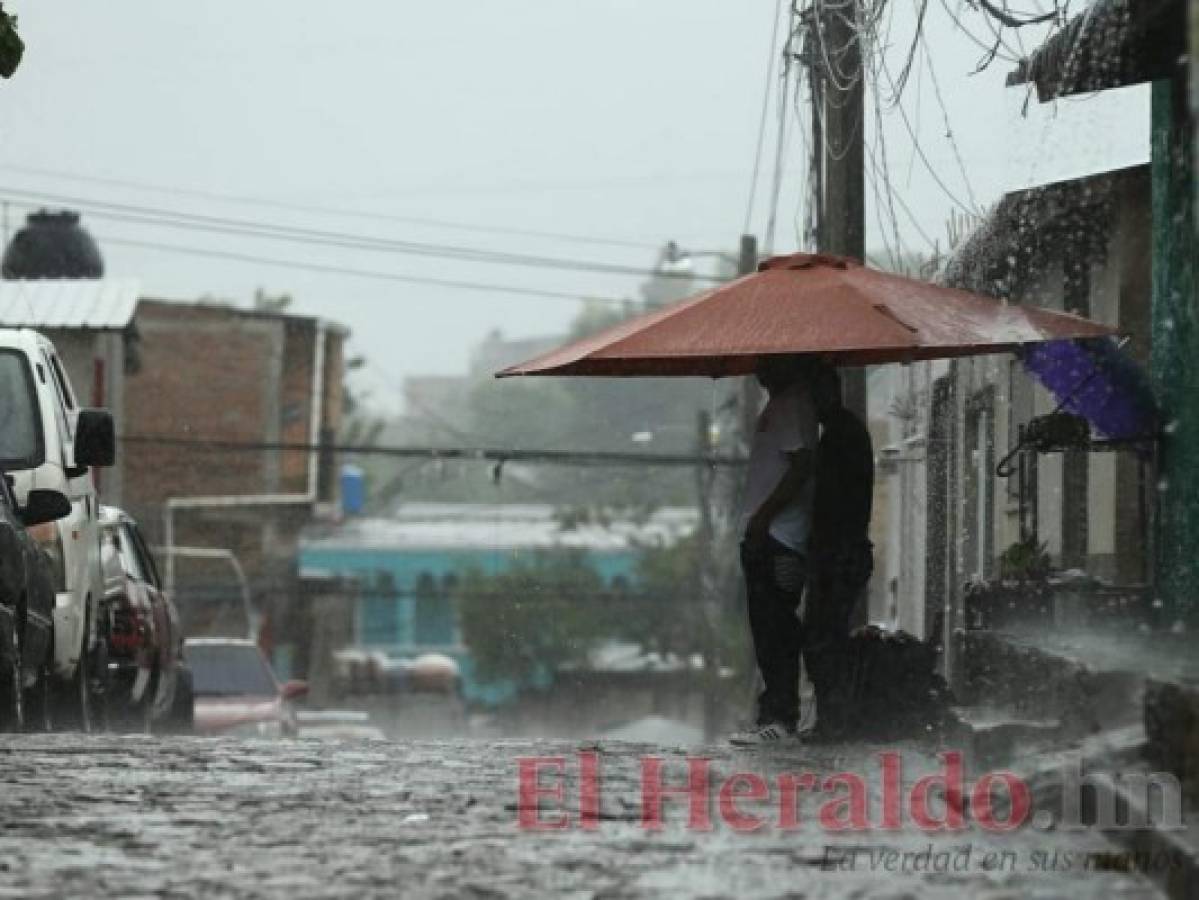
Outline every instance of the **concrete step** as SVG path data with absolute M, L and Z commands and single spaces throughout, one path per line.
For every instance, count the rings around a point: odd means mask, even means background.
M 967 633 L 965 660 L 966 672 L 963 705 L 1003 709 L 1011 720 L 1021 721 L 1058 722 L 1061 740 L 1072 740 L 1140 721 L 1145 677 L 1143 673 L 1125 669 L 1107 670 L 1098 665 L 1047 652 L 1018 638 L 998 632 L 972 631 Z
M 973 764 L 981 768 L 989 768 L 1006 763 L 1010 760 L 1031 753 L 1042 752 L 1063 742 L 1061 720 L 1022 717 L 1007 710 L 988 706 L 955 707 L 955 712 L 965 727 L 965 732 L 970 743 L 968 748 Z
M 1151 679 L 1145 685 L 1144 724 L 1147 738 L 1146 755 L 1155 766 L 1176 775 L 1181 781 L 1185 799 L 1190 807 L 1199 810 L 1199 686 Z
M 1032 791 L 1032 826 L 1046 832 L 1081 827 L 1096 830 L 1112 843 L 1114 850 L 1107 864 L 1116 869 L 1138 872 L 1151 880 L 1172 900 L 1199 900 L 1199 828 L 1186 825 L 1186 808 L 1177 811 L 1177 821 L 1146 786 L 1154 776 L 1153 765 L 1146 758 L 1147 739 L 1143 727 L 1135 725 L 1092 736 L 1068 747 L 1025 758 L 1015 769 Z M 1067 791 L 1077 791 L 1076 820 L 1063 820 L 1063 813 L 1072 808 L 1066 797 Z M 1079 791 L 1075 779 L 1080 774 L 1087 787 Z

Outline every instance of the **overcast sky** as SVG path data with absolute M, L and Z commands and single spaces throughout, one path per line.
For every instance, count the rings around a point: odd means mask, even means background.
M 698 250 L 733 249 L 744 224 L 776 0 L 520 0 L 456 3 L 366 0 L 336 5 L 295 0 L 183 3 L 156 1 L 10 0 L 28 48 L 17 76 L 0 86 L 0 198 L 9 198 L 14 228 L 27 203 L 14 189 L 380 237 L 647 268 L 666 239 Z M 577 309 L 576 301 L 407 284 L 131 246 L 117 241 L 165 244 L 322 265 L 601 296 L 635 296 L 636 277 L 436 259 L 397 253 L 330 248 L 113 221 L 89 213 L 84 220 L 100 242 L 111 274 L 140 277 L 146 293 L 181 301 L 209 295 L 247 304 L 256 287 L 294 294 L 297 310 L 343 322 L 372 365 L 366 379 L 381 405 L 393 405 L 404 375 L 461 371 L 471 345 L 495 326 L 514 337 L 561 330 Z M 1097 100 L 1080 109 L 1032 110 L 1032 119 L 1019 119 L 1024 92 L 1002 87 L 1009 65 L 1000 59 L 981 75 L 970 74 L 983 51 L 951 21 L 955 0 L 928 6 L 928 46 L 935 49 L 935 85 L 922 55 L 904 99 L 908 122 L 891 110 L 883 119 L 892 183 L 921 226 L 900 213 L 900 235 L 910 250 L 928 250 L 926 236 L 944 242 L 944 222 L 955 205 L 986 207 L 1012 186 L 1138 160 L 1148 120 L 1142 91 L 1104 118 Z M 775 250 L 795 250 L 806 160 L 793 114 Z M 630 246 L 466 230 L 284 208 L 269 201 L 629 242 Z M 752 230 L 764 232 L 775 138 L 773 106 Z M 895 0 L 890 53 L 896 71 L 915 17 L 905 0 Z M 966 7 L 956 13 L 977 38 L 990 35 L 979 14 Z M 913 149 L 909 125 L 946 188 L 938 187 Z M 1080 155 L 1077 120 L 1091 123 L 1094 135 Z M 882 246 L 873 212 L 868 221 L 871 248 Z M 222 201 L 204 193 L 250 198 L 256 202 Z M 1056 146 L 1072 134 L 1069 154 Z

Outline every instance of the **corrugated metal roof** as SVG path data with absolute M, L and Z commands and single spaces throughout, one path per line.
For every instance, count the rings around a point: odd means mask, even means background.
M 0 327 L 27 327 L 43 329 L 70 328 L 113 330 L 126 328 L 132 320 L 140 292 L 140 283 L 135 279 L 56 279 L 0 280 Z
M 558 520 L 555 506 L 535 504 L 428 503 L 403 503 L 392 517 L 350 519 L 329 532 L 301 537 L 303 551 L 417 550 L 430 551 L 470 550 L 505 551 L 570 548 L 598 552 L 618 552 L 660 542 L 671 545 L 694 530 L 698 522 L 697 509 L 669 507 L 656 509 L 644 523 L 620 518 L 607 524 L 583 524 L 566 530 Z M 325 563 L 306 561 L 315 568 L 329 568 Z

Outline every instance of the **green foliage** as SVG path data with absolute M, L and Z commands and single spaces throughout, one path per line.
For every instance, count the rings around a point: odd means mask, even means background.
M 558 553 L 536 552 L 500 574 L 469 573 L 459 586 L 456 598 L 463 638 L 482 677 L 526 680 L 542 672 L 584 662 L 590 650 L 612 633 L 613 611 L 601 579 L 581 552 Z
M 462 580 L 455 595 L 463 638 L 483 679 L 510 678 L 521 681 L 568 666 L 585 665 L 589 652 L 610 640 L 638 644 L 644 652 L 687 659 L 713 648 L 722 661 L 746 658 L 746 629 L 739 605 L 729 597 L 714 617 L 715 636 L 709 640 L 708 623 L 699 594 L 699 543 L 693 536 L 671 546 L 653 545 L 640 549 L 632 587 L 607 587 L 582 552 L 539 552 L 521 560 L 506 572 L 489 575 L 475 570 Z
M 587 302 L 571 324 L 568 339 L 572 341 L 598 333 L 642 312 L 642 307 L 632 301 L 626 301 L 618 306 L 607 303 Z
M 652 546 L 643 548 L 637 562 L 634 595 L 637 606 L 636 615 L 627 617 L 621 624 L 623 638 L 636 641 L 648 652 L 689 656 L 704 649 L 704 621 L 699 604 L 699 561 L 697 541 L 692 535 L 671 546 Z
M 422 408 L 413 404 L 391 441 L 409 444 L 446 444 L 508 448 L 589 451 L 636 451 L 684 455 L 695 450 L 697 412 L 721 404 L 731 387 L 707 379 L 543 378 L 495 380 L 489 373 L 478 373 L 462 381 L 462 389 Z M 588 508 L 681 505 L 694 503 L 694 472 L 680 467 L 608 466 L 587 468 L 534 464 L 506 464 L 496 480 L 494 467 L 471 461 L 427 463 L 381 459 L 367 464 L 372 508 L 387 509 L 398 499 L 492 503 L 529 502 Z M 633 300 L 620 304 L 585 302 L 562 341 L 591 335 L 644 311 L 647 304 Z M 671 292 L 686 288 L 685 282 L 668 281 Z M 639 432 L 651 438 L 633 440 Z
M 1010 545 L 999 557 L 1000 577 L 1005 580 L 1030 581 L 1044 580 L 1050 572 L 1051 563 L 1046 544 L 1037 542 L 1031 536 Z
M 559 445 L 569 437 L 574 402 L 565 383 L 558 379 L 515 379 L 504 382 L 485 381 L 473 386 L 468 401 L 471 417 L 471 433 L 486 436 L 488 445 L 494 447 L 520 447 Z
M 255 310 L 270 312 L 283 312 L 289 309 L 293 303 L 293 296 L 287 293 L 271 294 L 264 289 L 260 287 L 255 289 L 253 304 Z
M 4 11 L 0 3 L 0 77 L 8 78 L 12 76 L 20 64 L 24 50 L 24 44 L 17 32 L 17 17 Z
M 742 604 L 734 581 L 732 595 L 720 597 L 717 609 L 703 609 L 700 576 L 702 569 L 700 542 L 694 534 L 670 546 L 655 545 L 643 548 L 637 562 L 633 595 L 637 611 L 621 621 L 622 637 L 639 642 L 646 651 L 686 658 L 707 652 L 709 646 L 707 630 L 709 618 L 714 632 L 711 645 L 720 660 L 727 662 L 747 658 L 747 630 Z

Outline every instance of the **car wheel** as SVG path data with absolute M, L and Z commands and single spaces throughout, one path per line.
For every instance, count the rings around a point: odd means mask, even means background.
M 49 665 L 44 665 L 39 670 L 36 683 L 25 691 L 25 730 L 29 732 L 48 732 L 52 730 L 51 709 L 52 705 L 51 690 L 51 673 Z
M 132 698 L 134 677 L 127 674 L 110 679 L 106 687 L 106 695 L 109 725 L 113 730 L 126 733 L 149 733 L 153 708 L 153 692 L 157 676 L 152 676 L 141 700 L 135 702 Z
M 24 722 L 24 706 L 21 682 L 21 663 L 19 650 L 15 637 L 10 631 L 5 640 L 6 645 L 4 649 L 2 666 L 0 666 L 0 730 L 11 732 L 23 730 Z
M 87 678 L 87 690 L 90 695 L 89 699 L 91 715 L 91 732 L 108 730 L 109 720 L 109 703 L 112 691 L 111 686 L 112 680 L 109 668 L 108 649 L 108 635 L 102 632 L 98 634 L 97 644 L 93 652 L 88 655 Z
M 165 730 L 174 734 L 191 734 L 194 730 L 194 701 L 192 672 L 186 668 L 180 668 L 177 672 L 173 700 L 168 714 L 164 722 Z

